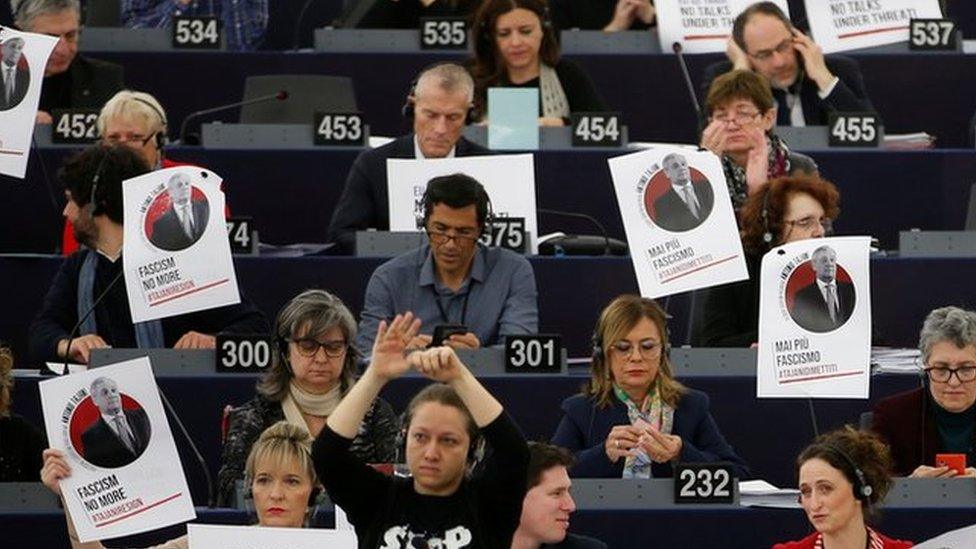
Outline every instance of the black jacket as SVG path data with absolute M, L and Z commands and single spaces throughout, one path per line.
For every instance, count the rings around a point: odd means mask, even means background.
M 83 108 L 99 109 L 115 94 L 125 88 L 123 77 L 123 68 L 119 65 L 112 63 L 77 55 L 65 73 L 44 78 L 39 109 L 48 112 L 54 109 Z
M 169 251 L 178 251 L 189 247 L 197 241 L 205 232 L 209 218 L 209 206 L 207 202 L 202 200 L 191 200 L 193 216 L 193 226 L 192 237 L 186 233 L 174 206 L 172 206 L 153 222 L 152 236 L 150 240 L 156 247 Z
M 654 201 L 655 217 L 655 223 L 666 230 L 676 232 L 686 231 L 695 228 L 705 220 L 711 212 L 714 200 L 712 188 L 708 181 L 693 181 L 691 184 L 699 204 L 699 217 L 694 217 L 688 206 L 675 190 L 673 186 L 669 186 L 669 190 Z
M 808 331 L 822 333 L 831 331 L 841 326 L 850 318 L 855 306 L 855 292 L 853 283 L 836 280 L 837 298 L 839 308 L 837 322 L 831 320 L 825 299 L 818 285 L 815 281 L 796 292 L 791 315 L 795 322 Z
M 328 240 L 335 243 L 339 252 L 350 254 L 354 252 L 356 231 L 372 228 L 383 231 L 389 231 L 389 220 L 387 178 L 387 158 L 415 159 L 414 135 L 410 134 L 399 138 L 381 147 L 364 151 L 358 156 L 348 174 L 344 189 L 332 217 L 328 231 Z M 489 154 L 488 150 L 461 137 L 456 145 L 455 156 L 472 156 Z
M 135 453 L 129 450 L 110 426 L 99 416 L 98 420 L 82 433 L 83 458 L 90 463 L 100 467 L 111 468 L 121 467 L 130 464 L 138 458 L 149 444 L 151 433 L 150 421 L 145 411 L 141 409 L 124 410 L 125 419 L 135 439 Z
M 807 126 L 826 125 L 828 116 L 831 111 L 847 112 L 852 111 L 871 111 L 873 107 L 868 97 L 858 63 L 852 58 L 836 55 L 832 55 L 825 58 L 828 70 L 840 79 L 830 94 L 824 100 L 819 97 L 817 84 L 805 76 L 800 84 L 800 94 L 805 122 Z M 701 100 L 705 101 L 713 79 L 731 70 L 732 66 L 730 62 L 724 61 L 707 66 L 704 73 Z M 772 91 L 778 107 L 777 114 L 777 125 L 790 126 L 790 113 L 785 101 L 785 92 L 774 88 Z

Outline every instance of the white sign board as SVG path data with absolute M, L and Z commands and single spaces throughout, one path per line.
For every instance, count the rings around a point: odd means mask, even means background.
M 185 477 L 161 402 L 148 358 L 143 357 L 113 365 L 42 381 L 39 388 L 47 436 L 51 447 L 62 451 L 73 472 L 60 483 L 63 497 L 79 538 L 83 542 L 130 535 L 193 519 L 195 514 Z
M 662 51 L 667 52 L 672 51 L 672 45 L 676 42 L 680 43 L 685 53 L 704 53 L 725 52 L 728 40 L 731 36 L 734 20 L 743 10 L 753 4 L 757 0 L 670 0 L 654 3 L 657 11 L 658 29 Z M 773 2 L 789 16 L 787 0 L 775 0 Z
M 354 549 L 358 547 L 357 538 L 353 530 L 337 530 L 314 528 L 291 528 L 189 524 L 187 526 L 189 549 L 321 549 L 327 547 L 331 549 Z
M 910 18 L 942 18 L 939 0 L 864 0 L 860 1 L 840 0 L 807 0 L 805 3 L 807 16 L 814 39 L 826 54 L 908 41 Z
M 682 146 L 662 146 L 608 160 L 641 295 L 653 298 L 746 279 L 748 274 L 724 173 L 719 158 L 710 152 L 690 151 Z
M 58 42 L 58 38 L 40 34 L 26 33 L 0 26 L 0 173 L 23 179 L 25 175 L 47 59 Z
M 513 217 L 524 218 L 532 253 L 537 252 L 537 222 L 534 160 L 532 154 L 518 154 L 434 159 L 387 159 L 390 231 L 417 231 L 423 229 L 423 196 L 430 179 L 439 176 L 460 173 L 470 176 L 482 184 L 489 196 L 493 217 Z
M 757 387 L 757 397 L 868 398 L 870 375 L 871 309 L 869 270 L 870 237 L 833 237 L 792 242 L 773 249 L 763 257 L 761 269 Z
M 224 218 L 225 198 L 220 189 L 221 178 L 209 170 L 188 166 L 155 171 L 123 182 L 124 225 L 123 262 L 127 292 L 133 321 L 140 322 L 239 303 L 240 299 Z

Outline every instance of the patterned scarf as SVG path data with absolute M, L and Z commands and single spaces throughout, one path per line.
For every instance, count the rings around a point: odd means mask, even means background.
M 730 155 L 723 155 L 722 163 L 734 209 L 738 211 L 743 205 L 746 200 L 748 192 L 745 167 L 737 165 Z M 785 142 L 775 134 L 767 133 L 768 151 L 768 167 L 767 178 L 772 179 L 789 174 L 791 169 L 790 152 Z
M 879 534 L 870 528 L 866 528 L 868 533 L 867 549 L 884 549 L 884 543 Z M 823 535 L 818 533 L 814 541 L 814 549 L 824 549 Z
M 652 388 L 639 407 L 617 384 L 613 385 L 614 394 L 627 408 L 628 417 L 632 425 L 636 424 L 638 419 L 642 419 L 663 434 L 670 434 L 673 426 L 674 409 L 662 401 L 658 388 L 659 382 L 655 382 Z M 622 478 L 631 478 L 644 479 L 651 478 L 651 468 L 652 460 L 643 450 L 639 450 L 636 455 L 626 457 Z
M 539 78 L 543 117 L 566 118 L 570 117 L 570 111 L 567 97 L 556 72 L 554 68 L 549 66 L 544 63 L 540 63 L 540 74 Z

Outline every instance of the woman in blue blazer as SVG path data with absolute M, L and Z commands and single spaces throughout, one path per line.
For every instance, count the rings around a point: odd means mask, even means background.
M 574 477 L 607 478 L 636 478 L 669 477 L 673 475 L 672 462 L 730 462 L 740 479 L 748 476 L 748 468 L 722 436 L 709 412 L 709 399 L 704 393 L 687 388 L 673 378 L 669 361 L 665 314 L 653 300 L 633 295 L 624 295 L 616 298 L 602 311 L 594 335 L 592 375 L 582 393 L 566 399 L 562 405 L 564 415 L 551 442 L 574 451 L 578 461 L 571 472 Z

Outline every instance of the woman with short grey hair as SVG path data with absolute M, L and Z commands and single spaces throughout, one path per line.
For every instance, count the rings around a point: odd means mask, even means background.
M 919 345 L 922 363 L 922 387 L 881 400 L 875 407 L 873 417 L 873 429 L 889 443 L 895 463 L 894 472 L 900 476 L 940 478 L 959 477 L 976 477 L 976 468 L 972 467 L 976 459 L 976 347 L 976 312 L 950 306 L 933 310 L 927 317 L 920 332 Z M 962 454 L 968 467 L 955 467 L 954 463 L 936 459 L 937 454 Z
M 229 430 L 225 441 L 219 478 L 219 504 L 226 505 L 232 504 L 235 482 L 243 478 L 244 461 L 253 443 L 264 429 L 281 419 L 307 430 L 314 438 L 320 432 L 327 418 L 354 384 L 358 353 L 352 345 L 358 328 L 352 314 L 339 298 L 323 290 L 306 290 L 288 302 L 278 314 L 274 332 L 274 352 L 270 369 L 257 385 L 257 396 L 231 413 Z M 352 446 L 352 452 L 366 463 L 388 463 L 394 459 L 397 421 L 389 404 L 378 397 L 373 403 Z

